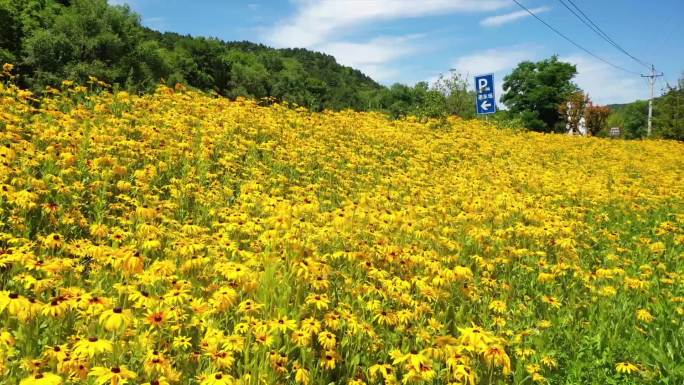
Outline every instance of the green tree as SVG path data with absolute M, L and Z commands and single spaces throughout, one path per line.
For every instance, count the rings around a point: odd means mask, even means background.
M 527 61 L 520 63 L 512 73 L 505 77 L 503 86 L 504 94 L 501 100 L 509 109 L 511 113 L 518 115 L 528 129 L 544 132 L 560 132 L 565 130 L 559 112 L 559 105 L 565 101 L 569 95 L 579 90 L 571 80 L 577 73 L 576 67 L 571 64 L 559 61 L 557 55 L 551 58 L 535 63 Z
M 453 115 L 468 119 L 475 117 L 475 108 L 474 104 L 475 98 L 475 92 L 469 88 L 468 81 L 460 74 L 452 70 L 449 76 L 440 75 L 438 79 L 434 82 L 431 88 L 444 96 L 444 110 L 447 115 Z
M 684 78 L 679 80 L 676 86 L 670 86 L 665 94 L 655 101 L 654 112 L 654 134 L 660 137 L 667 139 L 684 140 Z
M 626 106 L 617 116 L 617 117 L 610 121 L 612 123 L 617 123 L 618 127 L 622 127 L 623 135 L 626 139 L 639 139 L 645 137 L 647 133 L 648 115 L 648 101 L 636 101 Z
M 20 44 L 22 36 L 22 30 L 20 20 L 20 13 L 16 3 L 10 0 L 0 0 L 0 24 L 3 28 L 0 28 L 0 63 L 15 63 L 17 59 L 16 54 L 20 49 Z

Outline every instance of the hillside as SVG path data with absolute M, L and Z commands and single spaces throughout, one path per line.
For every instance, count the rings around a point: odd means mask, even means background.
M 24 1 L 0 0 L 0 63 L 14 63 L 22 76 L 19 83 L 37 93 L 47 86 L 57 87 L 64 78 L 85 84 L 91 75 L 132 92 L 142 92 L 153 90 L 161 80 L 170 85 L 184 83 L 202 90 L 215 92 L 228 97 L 274 98 L 318 110 L 352 108 L 361 111 L 377 100 L 384 88 L 357 70 L 338 64 L 332 56 L 301 49 L 275 49 L 247 42 L 226 42 L 213 38 L 184 36 L 174 33 L 160 33 L 141 26 L 140 17 L 124 6 L 109 6 L 106 0 L 28 0 Z
M 601 383 L 650 384 L 683 383 L 684 201 L 684 144 L 665 141 L 622 141 L 509 131 L 477 121 L 418 122 L 414 119 L 390 120 L 378 113 L 340 112 L 316 113 L 275 104 L 266 108 L 244 98 L 234 101 L 189 90 L 162 87 L 148 95 L 97 92 L 66 83 L 41 101 L 6 82 L 0 82 L 0 374 L 6 384 L 43 384 L 128 383 L 217 385 L 277 383 L 300 384 L 402 384 Z

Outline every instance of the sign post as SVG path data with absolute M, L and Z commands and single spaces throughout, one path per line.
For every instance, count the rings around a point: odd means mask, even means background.
M 485 75 L 479 75 L 475 77 L 476 95 L 476 107 L 478 115 L 487 115 L 495 113 L 497 109 L 494 88 L 494 74 L 487 74 Z

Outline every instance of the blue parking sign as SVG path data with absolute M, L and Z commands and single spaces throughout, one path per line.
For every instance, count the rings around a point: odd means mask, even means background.
M 494 88 L 494 74 L 487 74 L 485 75 L 479 75 L 475 77 L 476 97 L 476 102 L 477 114 L 480 115 L 492 114 L 496 112 L 496 102 Z

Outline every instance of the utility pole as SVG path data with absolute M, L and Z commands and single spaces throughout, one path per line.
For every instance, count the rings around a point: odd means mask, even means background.
M 653 108 L 654 90 L 654 86 L 657 78 L 665 75 L 662 72 L 658 74 L 655 69 L 654 65 L 651 66 L 651 74 L 647 75 L 640 75 L 645 78 L 649 78 L 650 88 L 649 110 L 648 113 L 648 121 L 647 136 L 650 137 L 652 130 L 652 118 Z

